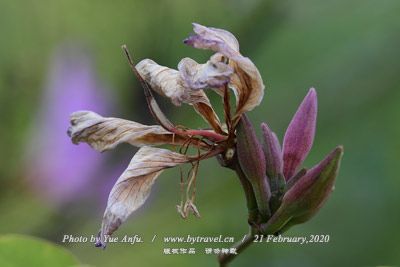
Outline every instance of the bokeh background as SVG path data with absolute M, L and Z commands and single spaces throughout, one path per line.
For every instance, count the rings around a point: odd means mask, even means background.
M 249 114 L 256 126 L 266 120 L 282 140 L 285 129 L 300 102 L 312 85 L 317 88 L 319 102 L 318 126 L 314 146 L 305 165 L 312 166 L 338 144 L 344 145 L 345 153 L 334 193 L 319 214 L 308 223 L 292 228 L 287 235 L 330 234 L 330 243 L 308 245 L 267 243 L 254 245 L 235 261 L 231 266 L 371 266 L 400 264 L 399 222 L 400 180 L 398 173 L 400 154 L 400 0 L 340 0 L 336 1 L 308 0 L 273 0 L 191 1 L 184 0 L 152 1 L 52 1 L 48 0 L 28 1 L 0 0 L 0 234 L 20 234 L 43 238 L 67 248 L 83 264 L 94 266 L 216 266 L 215 257 L 203 253 L 204 247 L 223 247 L 222 244 L 199 244 L 197 255 L 162 255 L 163 247 L 188 247 L 184 245 L 165 245 L 160 240 L 136 245 L 112 244 L 104 251 L 97 249 L 90 243 L 61 244 L 63 234 L 86 235 L 97 234 L 108 192 L 137 149 L 126 145 L 119 146 L 115 151 L 98 154 L 84 144 L 77 146 L 72 144 L 66 134 L 69 112 L 78 109 L 92 109 L 104 115 L 126 118 L 148 124 L 154 123 L 145 106 L 142 90 L 131 73 L 119 46 L 127 44 L 136 59 L 151 58 L 163 65 L 175 67 L 182 57 L 189 56 L 201 62 L 211 55 L 206 51 L 198 51 L 182 44 L 182 40 L 192 31 L 191 21 L 232 31 L 240 41 L 242 53 L 250 57 L 259 68 L 267 87 L 263 104 Z M 202 217 L 182 220 L 175 209 L 180 200 L 179 185 L 179 170 L 166 170 L 153 189 L 149 201 L 119 229 L 117 236 L 137 234 L 148 240 L 154 235 L 225 235 L 240 238 L 247 232 L 245 203 L 240 186 L 233 172 L 221 168 L 213 158 L 201 164 L 197 188 L 197 204 Z M 162 107 L 175 123 L 199 128 L 205 124 L 188 107 L 177 108 L 165 101 Z M 15 255 L 23 255 L 24 247 L 15 247 Z M 215 106 L 219 104 L 218 96 L 209 94 Z

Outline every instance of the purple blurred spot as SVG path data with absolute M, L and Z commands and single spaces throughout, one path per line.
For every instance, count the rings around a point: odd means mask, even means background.
M 77 47 L 68 46 L 58 49 L 50 64 L 48 81 L 45 87 L 41 104 L 33 132 L 33 137 L 31 145 L 31 150 L 28 157 L 29 165 L 28 176 L 36 189 L 46 197 L 58 203 L 68 202 L 85 194 L 85 191 L 90 190 L 90 184 L 93 179 L 100 179 L 95 175 L 100 173 L 102 155 L 85 145 L 73 145 L 66 132 L 69 125 L 69 114 L 77 110 L 92 110 L 101 114 L 105 114 L 110 111 L 110 101 L 104 90 L 103 86 L 97 81 L 92 62 L 86 52 Z

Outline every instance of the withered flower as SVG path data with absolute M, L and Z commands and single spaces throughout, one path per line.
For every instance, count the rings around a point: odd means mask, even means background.
M 68 131 L 73 143 L 85 142 L 100 152 L 115 148 L 118 144 L 127 143 L 140 148 L 131 161 L 128 167 L 118 179 L 110 193 L 102 224 L 97 246 L 105 247 L 105 237 L 112 234 L 126 220 L 128 216 L 142 205 L 148 197 L 152 185 L 163 170 L 186 163 L 191 163 L 192 167 L 187 184 L 189 192 L 197 173 L 198 165 L 201 160 L 221 154 L 233 157 L 227 152 L 235 150 L 235 130 L 242 114 L 252 109 L 260 103 L 263 96 L 264 86 L 260 75 L 254 64 L 247 58 L 240 54 L 237 40 L 232 34 L 226 31 L 194 24 L 195 35 L 188 38 L 184 42 L 197 48 L 211 49 L 215 52 L 206 63 L 200 64 L 189 58 L 182 59 L 178 66 L 178 70 L 162 66 L 149 59 L 145 59 L 134 65 L 128 51 L 124 48 L 132 69 L 143 86 L 147 102 L 151 112 L 159 125 L 148 126 L 139 123 L 117 118 L 107 118 L 90 111 L 78 111 L 71 114 L 71 125 Z M 152 90 L 165 97 L 169 98 L 174 105 L 189 104 L 206 120 L 212 129 L 194 129 L 177 127 L 165 117 L 152 94 Z M 221 95 L 224 108 L 225 121 L 226 127 L 223 127 L 204 90 L 209 88 L 216 91 Z M 192 196 L 188 195 L 186 201 L 178 206 L 178 210 L 184 218 L 190 212 L 199 215 Z M 233 89 L 237 99 L 236 112 L 232 115 L 229 100 L 229 88 Z M 174 151 L 154 147 L 152 146 L 171 144 Z M 195 155 L 186 155 L 189 147 L 196 148 L 199 152 Z
M 178 211 L 184 219 L 191 213 L 199 217 L 199 212 L 194 204 L 195 182 L 200 160 L 216 156 L 221 166 L 235 170 L 246 195 L 250 233 L 243 241 L 235 245 L 239 253 L 254 241 L 254 233 L 269 234 L 283 233 L 293 225 L 305 222 L 316 214 L 331 193 L 339 169 L 343 148 L 339 146 L 317 165 L 309 170 L 299 168 L 312 147 L 316 127 L 317 99 L 315 90 L 311 88 L 289 125 L 284 138 L 282 150 L 276 135 L 266 124 L 262 124 L 263 144 L 258 140 L 255 130 L 246 114 L 262 102 L 265 87 L 259 72 L 251 60 L 240 53 L 238 41 L 232 34 L 224 30 L 194 24 L 194 34 L 183 41 L 185 44 L 201 49 L 207 49 L 215 52 L 206 63 L 201 64 L 189 58 L 182 59 L 176 69 L 164 67 L 149 59 L 144 59 L 135 65 L 127 49 L 123 46 L 131 68 L 143 87 L 147 103 L 151 113 L 159 125 L 148 126 L 136 122 L 115 118 L 106 118 L 90 111 L 79 111 L 71 114 L 71 126 L 68 132 L 74 144 L 85 142 L 98 151 L 110 150 L 122 142 L 140 147 L 125 171 L 119 178 L 110 193 L 102 224 L 97 246 L 105 247 L 105 237 L 112 234 L 130 215 L 144 203 L 154 182 L 164 169 L 190 163 L 191 168 L 186 181 L 186 194 L 185 199 L 178 207 Z M 210 127 L 206 129 L 195 129 L 188 127 L 176 126 L 164 115 L 153 96 L 153 91 L 170 99 L 174 105 L 190 104 L 208 123 Z M 209 88 L 221 95 L 224 111 L 224 123 L 219 119 L 206 94 Z M 237 254 L 221 254 L 219 258 L 221 266 L 226 266 Z M 235 111 L 231 113 L 230 90 L 234 92 L 236 99 Z M 172 150 L 153 147 L 158 145 L 170 145 Z M 197 155 L 189 155 L 188 151 L 197 151 Z

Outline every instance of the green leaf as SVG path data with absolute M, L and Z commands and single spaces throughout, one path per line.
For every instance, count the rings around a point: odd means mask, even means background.
M 61 246 L 49 242 L 35 237 L 11 234 L 0 236 L 0 266 L 9 267 L 19 267 L 23 266 L 38 267 L 66 267 L 79 266 L 79 261 L 70 252 Z

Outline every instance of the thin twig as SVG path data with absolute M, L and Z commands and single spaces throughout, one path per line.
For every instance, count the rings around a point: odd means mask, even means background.
M 122 47 L 121 47 L 125 54 L 128 61 L 128 63 L 132 71 L 140 83 L 143 88 L 147 103 L 152 114 L 155 119 L 162 127 L 168 131 L 175 133 L 174 129 L 176 128 L 166 117 L 159 107 L 155 100 L 153 95 L 152 94 L 149 84 L 145 81 L 136 68 L 136 67 L 132 58 L 126 45 L 122 45 Z
M 252 244 L 254 239 L 254 235 L 258 230 L 259 217 L 259 213 L 254 191 L 252 186 L 243 172 L 238 161 L 236 152 L 233 157 L 229 160 L 225 159 L 222 154 L 218 159 L 221 165 L 225 167 L 229 168 L 235 171 L 240 181 L 245 194 L 247 207 L 248 211 L 248 222 L 250 225 L 250 230 L 244 239 L 240 242 L 235 244 L 232 248 L 236 248 L 237 254 L 219 254 L 218 259 L 220 266 L 226 266 L 236 257 L 244 250 Z
M 193 162 L 207 159 L 219 155 L 217 154 L 221 154 L 225 149 L 225 148 L 221 146 L 218 146 L 213 149 L 203 154 L 196 156 L 189 156 L 189 162 Z
M 224 267 L 228 266 L 229 261 L 230 262 L 238 256 L 243 251 L 252 244 L 255 239 L 255 236 L 250 232 L 252 232 L 251 230 L 247 236 L 241 241 L 231 247 L 236 249 L 236 254 L 220 254 L 218 257 L 218 259 L 220 267 Z

